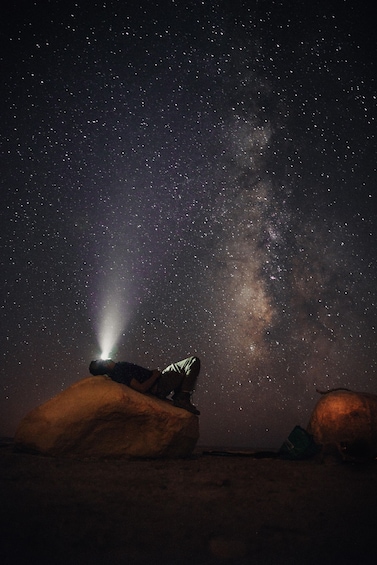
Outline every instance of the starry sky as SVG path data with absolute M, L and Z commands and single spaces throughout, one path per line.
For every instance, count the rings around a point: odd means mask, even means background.
M 23 0 L 4 3 L 0 28 L 1 92 L 1 356 L 0 435 L 12 435 L 25 413 L 88 375 L 88 363 L 109 346 L 112 358 L 160 368 L 195 353 L 203 360 L 194 402 L 200 410 L 201 444 L 246 447 L 279 447 L 296 423 L 305 426 L 322 389 L 344 387 L 377 393 L 376 314 L 376 47 L 373 2 L 278 0 L 226 0 L 96 1 Z

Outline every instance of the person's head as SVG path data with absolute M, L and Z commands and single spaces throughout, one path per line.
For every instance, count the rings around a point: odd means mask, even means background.
M 95 376 L 108 374 L 109 371 L 114 367 L 115 363 L 115 362 L 110 359 L 103 360 L 99 359 L 98 360 L 94 360 L 90 362 L 89 368 L 89 372 L 93 375 Z

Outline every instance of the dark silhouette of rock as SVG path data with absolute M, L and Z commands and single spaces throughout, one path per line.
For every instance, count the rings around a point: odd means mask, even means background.
M 126 386 L 119 384 L 104 376 L 88 377 L 74 384 L 64 391 L 30 412 L 20 423 L 15 435 L 15 449 L 54 456 L 73 458 L 122 456 L 150 458 L 169 457 L 173 458 L 189 456 L 194 448 L 199 437 L 199 422 L 198 417 L 185 410 L 174 407 L 172 403 L 158 399 L 150 395 L 141 394 Z
M 352 391 L 345 389 L 338 389 L 323 395 L 315 407 L 306 430 L 314 436 L 315 442 L 322 447 L 322 453 L 338 455 L 343 459 L 369 459 L 377 456 L 377 395 Z

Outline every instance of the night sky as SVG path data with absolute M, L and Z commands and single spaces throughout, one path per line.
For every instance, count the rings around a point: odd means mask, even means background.
M 12 436 L 20 419 L 30 410 L 89 374 L 88 364 L 108 344 L 112 359 L 131 361 L 152 369 L 197 353 L 203 366 L 193 401 L 200 410 L 201 444 L 247 447 L 279 447 L 296 423 L 305 426 L 319 395 L 315 390 L 342 387 L 377 393 L 376 172 L 377 73 L 373 2 L 278 0 L 180 1 L 28 1 L 2 3 L 1 34 L 1 358 L 0 435 Z

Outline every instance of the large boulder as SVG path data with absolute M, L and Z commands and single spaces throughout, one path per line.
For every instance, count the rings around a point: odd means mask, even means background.
M 345 459 L 364 459 L 377 457 L 377 395 L 339 389 L 323 395 L 315 407 L 306 430 L 314 436 L 315 442 L 321 446 L 323 451 L 329 453 L 335 450 Z
M 104 376 L 88 377 L 74 384 L 64 391 L 30 412 L 20 423 L 15 435 L 15 449 L 48 455 L 72 458 L 124 456 L 132 457 L 153 458 L 168 457 L 175 458 L 188 456 L 193 450 L 199 437 L 199 422 L 198 417 L 185 410 L 174 407 L 171 402 L 160 400 L 150 395 L 141 394 L 126 386 L 119 384 Z

